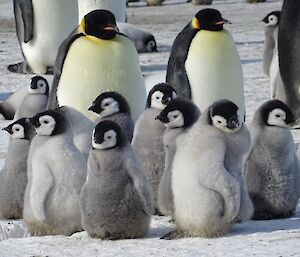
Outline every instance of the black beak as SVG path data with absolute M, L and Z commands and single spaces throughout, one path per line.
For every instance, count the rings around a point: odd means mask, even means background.
M 168 98 L 163 98 L 162 101 L 163 104 L 166 105 L 171 101 L 171 97 L 166 97 Z
M 11 134 L 12 132 L 10 128 L 8 127 L 6 127 L 1 130 L 6 131 Z
M 238 119 L 234 118 L 235 119 L 230 120 L 227 125 L 228 128 L 232 130 L 233 130 L 239 127 L 240 125 L 240 123 Z
M 163 123 L 168 123 L 169 121 L 169 119 L 168 118 L 164 116 L 158 115 L 155 119 L 155 120 L 159 120 Z
M 37 89 L 37 84 L 32 82 L 30 86 L 31 89 Z

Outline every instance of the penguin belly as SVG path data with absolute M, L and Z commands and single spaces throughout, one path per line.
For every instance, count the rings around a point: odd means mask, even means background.
M 58 48 L 61 43 L 77 26 L 78 8 L 75 0 L 66 0 L 62 1 L 60 0 L 33 0 L 34 22 L 34 32 L 33 39 L 26 43 L 23 42 L 21 47 L 27 63 L 28 63 L 32 71 L 37 74 L 45 74 L 47 70 L 47 67 L 53 67 L 55 63 Z
M 190 84 L 192 99 L 201 111 L 205 110 L 208 106 L 217 100 L 226 99 L 233 101 L 239 108 L 242 116 L 244 116 L 245 109 L 244 102 L 243 74 L 240 59 L 235 44 L 231 35 L 226 30 L 215 32 L 211 31 L 201 30 L 196 34 L 191 43 L 188 54 L 187 59 L 185 63 L 185 67 Z
M 139 63 L 138 55 L 133 45 L 128 38 L 118 35 L 112 40 L 103 40 L 92 37 L 83 36 L 74 41 L 70 48 L 65 60 L 60 80 L 58 85 L 57 94 L 59 106 L 66 105 L 74 108 L 93 120 L 98 116 L 87 110 L 98 95 L 106 91 L 116 91 L 124 96 L 129 103 L 133 119 L 136 120 L 144 109 L 146 100 L 146 91 Z
M 125 22 L 126 20 L 126 0 L 78 0 L 79 16 L 79 25 L 80 23 L 82 18 L 88 13 L 93 10 L 99 9 L 103 9 L 111 11 L 115 16 L 117 22 Z

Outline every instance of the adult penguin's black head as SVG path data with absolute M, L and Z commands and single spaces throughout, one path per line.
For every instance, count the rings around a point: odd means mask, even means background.
M 195 29 L 200 30 L 219 31 L 223 30 L 223 25 L 226 23 L 230 23 L 228 20 L 224 19 L 219 11 L 214 9 L 207 8 L 207 9 L 200 10 L 195 16 L 192 21 L 192 27 Z
M 118 29 L 116 23 L 115 16 L 110 11 L 106 10 L 99 9 L 97 10 L 91 11 L 91 12 L 85 15 L 81 22 L 80 26 L 83 32 L 87 35 L 96 37 L 101 39 L 108 40 L 113 39 L 116 35 L 119 30 Z

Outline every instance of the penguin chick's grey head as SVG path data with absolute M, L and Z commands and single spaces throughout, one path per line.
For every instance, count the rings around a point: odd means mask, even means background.
M 280 16 L 281 12 L 279 11 L 274 11 L 272 12 L 271 12 L 265 16 L 266 17 L 262 20 L 265 24 L 266 22 L 266 26 L 277 26 L 279 24 Z
M 146 52 L 157 52 L 157 44 L 155 39 L 153 35 L 150 35 L 148 36 L 144 39 L 146 47 Z
M 199 30 L 219 31 L 223 30 L 223 25 L 226 23 L 230 23 L 228 20 L 224 19 L 219 11 L 214 9 L 208 8 L 206 9 L 200 10 L 195 16 L 192 21 L 191 24 L 194 29 Z
M 223 99 L 225 100 L 220 100 L 213 103 L 209 108 L 209 124 L 225 132 L 226 133 L 233 133 L 239 130 L 242 124 L 239 117 L 239 110 L 237 106 L 233 102 Z
M 177 99 L 172 100 L 165 108 L 157 117 L 166 127 L 171 128 L 189 127 L 190 126 L 197 120 L 200 115 L 200 112 L 197 106 L 192 102 L 191 101 L 177 98 Z
M 111 149 L 117 147 L 122 147 L 126 145 L 127 144 L 127 140 L 123 134 L 119 125 L 116 123 L 112 121 L 108 120 L 105 120 L 97 124 L 93 132 L 92 139 L 92 147 L 95 149 L 100 150 Z
M 52 136 L 63 133 L 66 130 L 67 126 L 67 120 L 65 116 L 60 112 L 52 110 L 49 110 L 42 112 L 29 119 L 30 123 L 34 126 L 35 129 L 37 134 L 41 136 Z
M 292 125 L 296 120 L 295 116 L 293 114 L 290 109 L 286 104 L 279 100 L 271 100 L 266 102 L 261 106 L 260 110 L 261 114 L 261 118 L 264 124 L 270 126 L 275 126 L 284 127 L 286 128 Z
M 101 94 L 96 98 L 92 104 L 92 106 L 87 109 L 96 113 L 101 117 L 107 117 L 112 115 L 116 113 L 126 113 L 130 114 L 130 108 L 127 101 L 126 100 L 122 95 L 114 91 L 109 91 L 111 92 L 105 92 Z
M 114 14 L 107 10 L 97 9 L 99 10 L 96 10 L 92 11 L 84 16 L 81 22 L 80 27 L 82 31 L 83 32 L 87 35 L 89 36 L 93 36 L 101 39 L 108 40 L 113 39 L 119 31 L 117 27 L 115 18 Z
M 49 86 L 47 81 L 44 77 L 38 76 L 33 76 L 35 77 L 31 78 L 29 89 L 29 93 L 32 94 L 37 94 L 48 95 L 49 91 Z
M 29 122 L 27 118 L 22 118 L 12 123 L 8 126 L 2 129 L 4 130 L 11 134 L 11 138 L 14 139 L 25 139 L 29 140 L 32 139 L 34 132 L 33 134 L 33 130 L 34 130 L 32 126 Z
M 146 107 L 149 108 L 153 108 L 163 110 L 170 101 L 177 97 L 177 94 L 174 88 L 168 84 L 164 83 L 159 83 L 152 88 L 148 95 L 147 100 Z

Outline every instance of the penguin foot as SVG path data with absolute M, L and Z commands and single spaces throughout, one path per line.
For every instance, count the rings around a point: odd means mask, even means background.
M 264 220 L 277 219 L 281 219 L 290 217 L 295 215 L 295 210 L 290 210 L 292 211 L 281 212 L 283 213 L 278 214 L 267 212 L 259 213 L 255 213 L 252 218 L 254 220 Z
M 30 73 L 27 68 L 25 62 L 19 62 L 21 63 L 12 64 L 7 66 L 7 68 L 10 72 L 17 73 L 25 74 Z
M 188 236 L 182 232 L 181 232 L 177 230 L 173 230 L 160 237 L 160 239 L 168 240 L 172 240 L 177 239 L 191 237 L 189 236 Z

